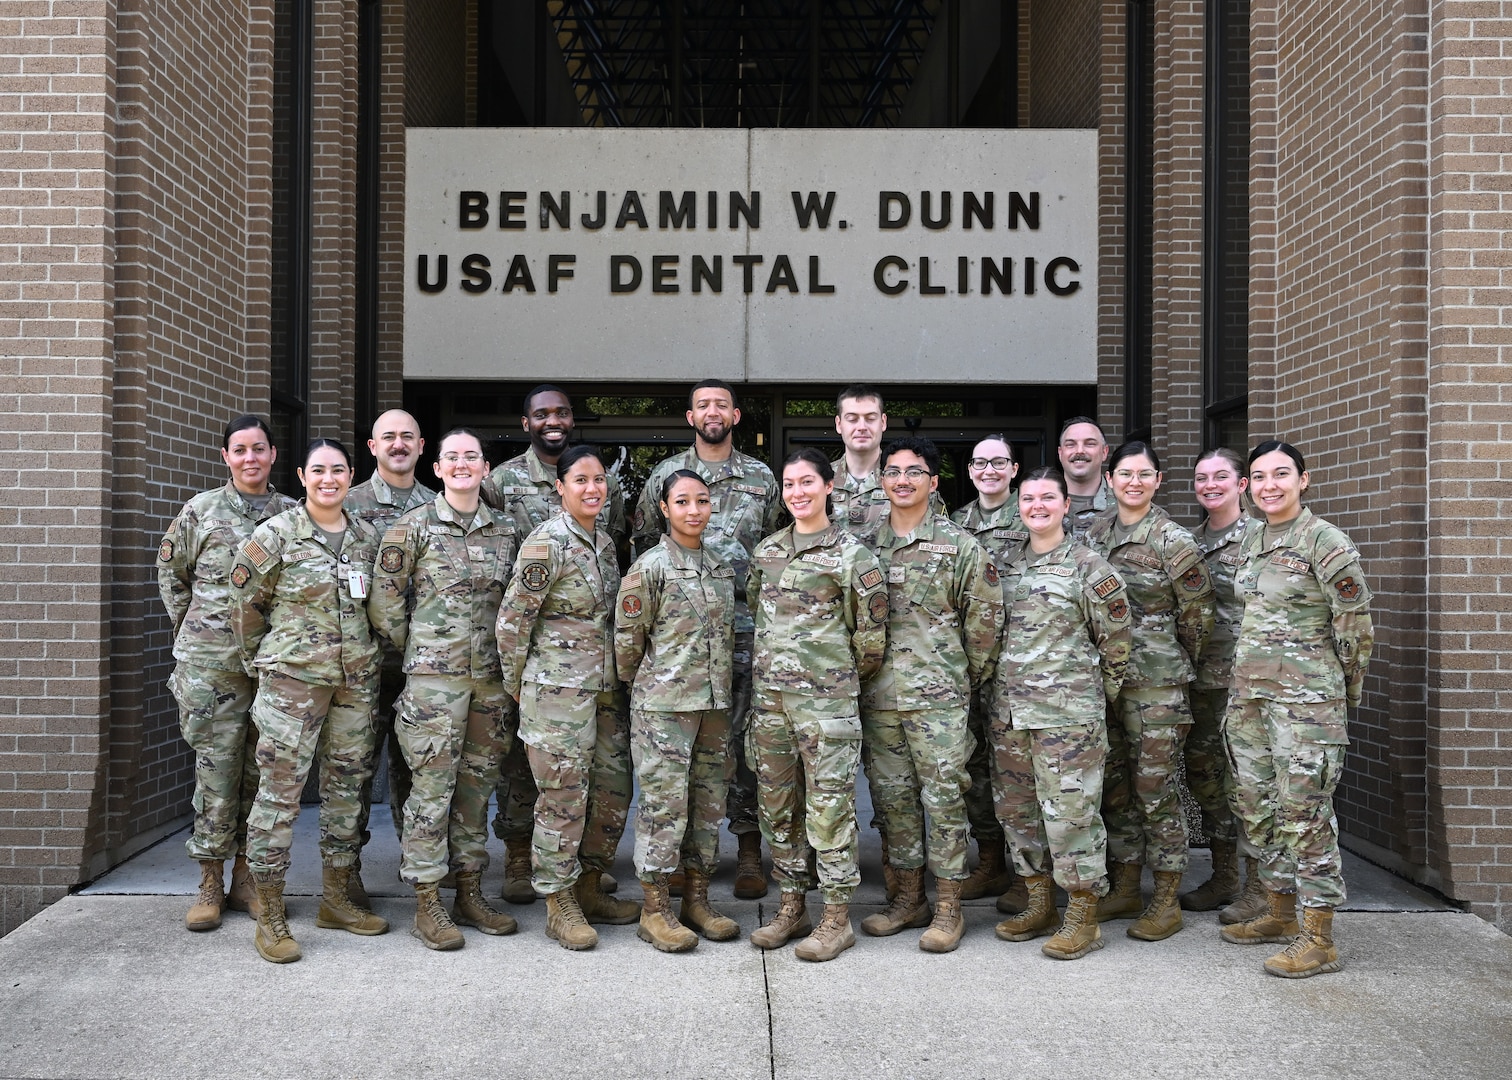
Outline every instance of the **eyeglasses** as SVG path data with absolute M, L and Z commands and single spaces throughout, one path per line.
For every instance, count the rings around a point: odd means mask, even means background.
M 1112 473 L 1115 479 L 1126 482 L 1136 479 L 1146 482 L 1154 481 L 1158 474 L 1153 470 L 1142 470 L 1136 471 L 1121 469 Z
M 990 465 L 994 470 L 1005 471 L 1012 463 L 1008 457 L 998 457 L 990 458 L 974 457 L 967 460 L 968 467 L 975 470 L 984 470 Z
M 904 476 L 911 480 L 917 481 L 933 475 L 927 469 L 920 467 L 911 467 L 901 470 L 895 466 L 881 470 L 880 477 L 885 480 L 896 480 Z
M 456 465 L 459 461 L 472 465 L 478 463 L 484 460 L 482 454 L 474 452 L 469 452 L 461 454 L 454 452 L 450 452 L 440 455 L 440 460 L 448 464 Z

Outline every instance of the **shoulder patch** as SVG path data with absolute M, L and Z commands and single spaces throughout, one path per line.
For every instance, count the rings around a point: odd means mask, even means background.
M 621 582 L 621 587 L 625 589 L 631 589 L 638 588 L 642 585 L 643 576 L 641 571 L 637 570 L 627 575 Z
M 622 614 L 628 619 L 638 618 L 642 614 L 643 606 L 641 598 L 637 595 L 631 593 L 623 596 L 620 605 Z
M 1326 552 L 1318 561 L 1318 568 L 1320 573 L 1325 579 L 1331 575 L 1335 566 L 1340 563 L 1347 564 L 1354 561 L 1358 558 L 1358 553 L 1351 545 L 1346 542 L 1335 547 Z
M 1105 599 L 1121 587 L 1121 582 L 1115 574 L 1108 574 L 1092 586 L 1094 593 L 1101 599 Z
M 881 570 L 878 568 L 874 568 L 865 572 L 860 578 L 860 582 L 864 590 L 870 590 L 876 587 L 882 583 L 883 577 Z
M 1107 610 L 1110 617 L 1117 622 L 1122 622 L 1127 619 L 1129 613 L 1127 601 L 1122 597 L 1117 597 L 1107 603 Z
M 396 524 L 387 529 L 383 535 L 382 542 L 386 544 L 403 544 L 408 538 L 408 530 L 407 526 Z
M 1000 580 L 998 570 L 994 563 L 989 561 L 984 564 L 984 577 L 989 585 L 998 585 Z
M 239 589 L 244 588 L 250 579 L 251 573 L 245 565 L 239 563 L 234 568 L 230 579 L 233 586 Z
M 259 572 L 265 569 L 272 557 L 267 553 L 255 539 L 249 539 L 243 545 L 241 551 Z
M 397 573 L 404 567 L 404 554 L 402 548 L 391 545 L 387 545 L 382 548 L 379 561 L 380 566 L 383 571 L 390 574 Z
M 158 556 L 161 562 L 168 562 L 172 560 L 175 548 L 172 539 L 165 537 L 162 541 L 158 550 Z
M 1198 566 L 1194 565 L 1185 572 L 1181 579 L 1182 585 L 1187 591 L 1196 592 L 1202 590 L 1206 582 L 1206 577 Z
M 643 531 L 645 526 L 645 514 L 644 509 L 637 508 L 634 515 L 633 522 L 633 528 L 638 532 Z
M 1348 575 L 1333 583 L 1334 587 L 1341 599 L 1347 602 L 1357 601 L 1363 593 L 1363 588 L 1353 575 Z
M 526 589 L 533 592 L 543 591 L 549 580 L 549 570 L 547 566 L 539 562 L 532 562 L 525 566 L 520 575 L 521 581 Z
M 535 560 L 549 560 L 551 556 L 551 545 L 545 542 L 527 543 L 520 549 L 519 557 L 522 561 Z
M 872 594 L 868 607 L 869 612 L 874 622 L 883 623 L 887 621 L 890 600 L 886 592 L 877 592 Z

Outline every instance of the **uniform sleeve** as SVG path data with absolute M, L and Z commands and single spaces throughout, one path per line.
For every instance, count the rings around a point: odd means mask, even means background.
M 1099 652 L 1105 695 L 1110 704 L 1117 698 L 1126 678 L 1132 653 L 1133 622 L 1125 584 L 1119 573 L 1100 558 L 1087 567 L 1088 575 L 1083 592 L 1083 610 L 1091 638 Z
M 367 605 L 369 620 L 377 634 L 401 652 L 405 649 L 412 610 L 413 578 L 418 555 L 413 540 L 415 534 L 407 523 L 400 522 L 388 530 L 382 538 L 373 572 L 374 582 Z
M 229 579 L 235 591 L 229 617 L 230 626 L 240 653 L 244 670 L 250 675 L 254 673 L 254 661 L 268 629 L 268 618 L 277 588 L 281 566 L 282 539 L 272 530 L 260 527 L 240 548 Z
M 763 574 L 759 563 L 755 558 L 753 549 L 753 556 L 749 564 L 744 585 L 746 598 L 755 629 L 759 630 L 764 625 L 764 607 L 761 602 L 761 592 L 763 585 Z M 759 543 L 755 551 L 760 549 Z
M 502 465 L 490 471 L 480 486 L 480 493 L 483 500 L 490 508 L 502 513 L 507 512 L 503 496 L 499 490 L 501 486 L 500 477 Z
M 1330 608 L 1334 651 L 1342 667 L 1348 706 L 1359 706 L 1362 697 L 1364 676 L 1373 647 L 1373 626 L 1369 611 L 1371 595 L 1360 566 L 1358 552 L 1341 533 L 1320 559 L 1315 559 L 1316 573 Z
M 610 512 L 606 525 L 613 539 L 617 551 L 628 551 L 629 533 L 623 489 L 617 477 L 611 475 L 609 492 Z
M 634 556 L 638 558 L 657 545 L 665 526 L 656 493 L 660 486 L 660 466 L 653 468 L 639 494 L 633 518 L 632 547 Z
M 765 503 L 763 521 L 763 535 L 770 535 L 782 528 L 782 519 L 785 508 L 781 496 L 780 483 L 773 477 L 768 480 L 768 495 Z
M 650 628 L 654 625 L 661 595 L 659 574 L 643 559 L 638 561 L 620 583 L 614 621 L 614 642 L 616 669 L 620 679 L 632 685 L 648 644 Z
M 172 623 L 174 637 L 178 634 L 192 601 L 192 569 L 195 552 L 191 550 L 197 531 L 194 527 L 196 516 L 190 505 L 186 504 L 167 530 L 158 547 L 157 575 L 161 599 Z
M 533 536 L 521 547 L 515 573 L 505 593 L 496 622 L 496 635 L 499 651 L 503 684 L 511 696 L 518 696 L 535 626 L 543 603 L 560 570 L 561 553 L 557 544 Z
M 1216 620 L 1216 596 L 1210 572 L 1200 549 L 1190 534 L 1178 525 L 1167 528 L 1164 540 L 1165 571 L 1172 585 L 1176 601 L 1176 637 L 1195 668 L 1199 664 L 1203 649 L 1214 628 Z
M 851 632 L 851 649 L 859 679 L 864 683 L 875 677 L 881 668 L 885 654 L 889 596 L 880 565 L 874 554 L 857 543 L 853 549 L 854 555 L 849 561 L 850 580 L 846 584 L 845 620 Z
M 961 613 L 963 644 L 967 659 L 969 683 L 973 689 L 982 687 L 994 677 L 1005 617 L 1001 584 L 997 567 L 985 549 L 963 533 L 961 541 L 965 557 L 959 561 L 956 606 Z

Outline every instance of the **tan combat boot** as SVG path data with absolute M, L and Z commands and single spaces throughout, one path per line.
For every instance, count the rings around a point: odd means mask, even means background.
M 370 911 L 372 906 L 370 897 L 361 878 L 361 861 L 360 856 L 350 868 L 350 872 L 347 878 L 347 896 L 353 905 L 364 910 Z
M 1016 872 L 1010 868 L 1011 879 L 1008 888 L 997 899 L 995 905 L 998 911 L 1004 914 L 1018 914 L 1025 910 L 1029 902 L 1028 890 L 1024 879 L 1018 876 Z
M 1342 967 L 1332 936 L 1333 909 L 1303 906 L 1300 931 L 1286 949 L 1265 961 L 1264 966 L 1267 972 L 1283 978 L 1306 978 L 1314 975 L 1339 971 Z
M 760 899 L 768 894 L 768 881 L 762 869 L 761 836 L 760 832 L 746 832 L 738 836 L 737 866 L 733 894 L 737 899 Z
M 687 867 L 684 872 L 685 885 L 680 908 L 681 921 L 711 941 L 723 941 L 734 940 L 740 936 L 740 927 L 735 921 L 712 908 L 708 900 L 709 877 L 701 872 Z
M 1231 925 L 1244 922 L 1265 914 L 1268 909 L 1268 891 L 1261 880 L 1257 859 L 1245 857 L 1244 862 L 1246 877 L 1245 885 L 1237 900 L 1220 911 L 1219 917 L 1221 923 Z
M 1208 880 L 1189 892 L 1180 896 L 1180 905 L 1183 909 L 1193 911 L 1208 911 L 1230 903 L 1238 898 L 1240 893 L 1237 849 L 1234 843 L 1223 844 L 1215 841 L 1211 846 L 1211 852 L 1213 872 Z
M 611 894 L 616 893 L 619 886 L 617 879 L 608 872 L 601 872 L 598 877 L 598 883 L 600 891 L 607 894 Z
M 1024 879 L 1028 898 L 1024 910 L 1019 914 L 998 923 L 995 929 L 996 936 L 1005 941 L 1026 941 L 1055 931 L 1059 923 L 1059 916 L 1054 904 L 1052 877 L 1042 874 Z
M 584 867 L 574 887 L 580 910 L 586 921 L 591 924 L 625 925 L 636 922 L 641 917 L 641 906 L 632 901 L 620 900 L 602 891 L 600 887 L 600 873 Z
M 862 929 L 868 934 L 874 936 L 889 936 L 899 933 L 902 929 L 922 927 L 930 924 L 931 914 L 924 890 L 924 868 L 894 870 L 897 882 L 897 888 L 888 905 L 882 911 L 868 916 L 862 920 Z
M 439 897 L 439 882 L 415 884 L 417 906 L 414 924 L 410 933 L 429 949 L 440 951 L 450 951 L 463 948 L 465 943 L 463 935 L 447 912 Z
M 298 961 L 302 954 L 288 927 L 283 897 L 284 881 L 282 875 L 270 875 L 259 878 L 254 877 L 254 887 L 258 895 L 260 910 L 257 920 L 254 941 L 257 952 L 267 961 L 280 964 Z
M 518 926 L 517 922 L 511 915 L 494 910 L 484 896 L 481 887 L 481 872 L 457 871 L 456 876 L 456 892 L 451 920 L 459 926 L 471 926 L 488 935 L 499 936 L 516 933 Z
M 355 868 L 327 866 L 323 868 L 323 894 L 316 918 L 316 927 L 343 930 L 365 936 L 373 936 L 385 933 L 389 928 L 388 922 L 370 910 L 357 905 L 350 899 L 350 880 L 355 874 Z
M 897 873 L 891 864 L 884 835 L 882 839 L 881 856 L 881 867 L 883 876 L 885 899 L 890 905 L 896 897 L 900 888 L 900 884 Z M 817 880 L 816 876 L 812 873 L 812 865 L 811 868 L 810 881 Z
M 1042 947 L 1042 954 L 1050 958 L 1062 960 L 1076 960 L 1088 953 L 1102 948 L 1104 944 L 1097 916 L 1099 902 L 1095 893 L 1089 889 L 1072 892 L 1064 917 L 1058 930 Z
M 1138 916 L 1144 907 L 1141 889 L 1142 863 L 1111 863 L 1109 867 L 1111 882 L 1110 892 L 1098 902 L 1097 917 L 1099 922 Z
M 667 875 L 661 874 L 652 882 L 642 882 L 644 901 L 640 911 L 637 936 L 661 952 L 686 952 L 697 946 L 699 940 L 698 935 L 681 924 L 672 914 Z
M 1300 933 L 1295 910 L 1296 896 L 1295 892 L 1281 893 L 1267 891 L 1268 911 L 1263 914 L 1239 924 L 1222 927 L 1221 934 L 1222 939 L 1235 944 L 1288 943 Z
M 1006 859 L 1002 840 L 995 843 L 979 843 L 979 864 L 962 883 L 961 899 L 965 901 L 978 899 L 990 895 L 1003 893 L 1013 884 L 1014 874 Z
M 1126 931 L 1128 936 L 1144 941 L 1159 941 L 1170 937 L 1183 928 L 1182 910 L 1177 897 L 1182 875 L 1179 871 L 1154 871 L 1155 888 L 1151 901 L 1139 917 Z
M 795 955 L 802 960 L 817 962 L 828 961 L 854 945 L 856 940 L 850 924 L 848 904 L 832 904 L 826 903 L 821 921 L 811 934 L 795 946 Z
M 935 953 L 954 952 L 964 935 L 964 921 L 961 901 L 962 881 L 937 879 L 937 893 L 932 922 L 919 940 L 920 950 Z
M 530 843 L 526 841 L 515 843 L 507 843 L 504 882 L 500 898 L 512 904 L 529 904 L 535 901 L 536 893 L 531 883 L 531 862 Z
M 260 903 L 245 856 L 240 854 L 235 857 L 232 869 L 230 889 L 227 893 L 227 905 L 232 910 L 245 911 L 255 920 L 258 916 Z
M 805 894 L 800 892 L 782 892 L 781 905 L 771 920 L 753 932 L 750 939 L 753 945 L 763 949 L 779 948 L 793 938 L 810 934 L 814 928 L 807 910 Z
M 579 906 L 575 888 L 569 887 L 546 897 L 546 909 L 547 913 L 546 934 L 565 948 L 574 951 L 590 949 L 597 944 L 598 936 L 595 930 L 587 923 Z
M 201 878 L 196 898 L 186 914 L 185 925 L 190 931 L 206 931 L 216 929 L 221 925 L 223 908 L 226 902 L 223 879 L 224 865 L 223 860 L 204 860 L 200 862 Z

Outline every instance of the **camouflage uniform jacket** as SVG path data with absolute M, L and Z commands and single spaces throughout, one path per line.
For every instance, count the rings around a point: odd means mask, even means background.
M 559 513 L 532 531 L 520 547 L 516 570 L 499 609 L 496 630 L 504 687 L 515 696 L 524 682 L 601 691 L 618 689 L 614 652 L 613 604 L 620 580 L 614 540 L 606 530 L 598 527 L 591 536 L 567 513 Z
M 1201 654 L 1193 689 L 1229 689 L 1234 652 L 1243 614 L 1243 602 L 1234 589 L 1235 576 L 1242 561 L 1241 547 L 1247 528 L 1260 528 L 1241 510 L 1239 518 L 1226 529 L 1211 532 L 1205 528 L 1193 534 L 1203 554 L 1215 588 L 1216 616 L 1214 628 Z
M 754 553 L 746 591 L 753 602 L 756 630 L 753 684 L 759 689 L 825 698 L 858 697 L 861 682 L 875 677 L 885 653 L 888 598 L 884 575 L 874 555 L 855 538 L 834 524 L 816 534 L 798 534 L 792 525 L 760 541 Z
M 881 526 L 877 555 L 890 597 L 885 658 L 880 671 L 863 689 L 862 704 L 869 709 L 909 711 L 967 704 L 971 693 L 993 675 L 1004 617 L 1003 594 L 996 567 L 981 544 L 944 516 L 930 515 L 912 533 L 899 537 L 893 532 L 890 519 Z
M 367 610 L 376 633 L 403 653 L 405 674 L 458 676 L 476 681 L 495 681 L 501 678 L 494 623 L 514 562 L 518 540 L 511 525 L 481 504 L 467 527 L 458 520 L 458 513 L 443 496 L 404 515 L 383 534 Z
M 712 505 L 710 520 L 701 540 L 720 562 L 733 569 L 736 593 L 735 632 L 748 634 L 754 629 L 744 591 L 751 551 L 760 539 L 776 531 L 782 506 L 777 482 L 771 470 L 757 459 L 733 449 L 728 461 L 711 463 L 700 460 L 692 447 L 663 461 L 653 468 L 640 494 L 634 518 L 633 542 L 638 555 L 653 549 L 666 527 L 658 496 L 666 476 L 678 469 L 687 469 L 703 477 L 709 485 Z
M 417 480 L 404 496 L 400 497 L 376 470 L 369 479 L 351 488 L 343 504 L 349 515 L 358 517 L 371 526 L 381 535 L 405 513 L 434 501 L 437 493 Z M 395 648 L 388 640 L 379 639 L 382 665 L 386 673 L 397 673 L 401 670 L 402 650 Z
M 735 570 L 719 561 L 709 546 L 696 551 L 683 548 L 668 536 L 663 536 L 659 543 L 635 562 L 620 585 L 614 635 L 617 673 L 632 685 L 632 702 L 638 709 L 662 712 L 683 712 L 730 708 L 731 702 Z
M 165 534 L 158 549 L 158 581 L 161 598 L 172 621 L 175 636 L 173 654 L 176 660 L 215 669 L 242 673 L 243 665 L 228 619 L 236 598 L 229 580 L 238 550 L 259 524 L 299 504 L 269 487 L 268 499 L 262 511 L 256 511 L 230 481 L 227 486 L 198 494 L 186 503 Z
M 1088 531 L 1100 515 L 1107 511 L 1116 509 L 1116 500 L 1105 477 L 1101 477 L 1089 507 L 1078 512 L 1068 512 L 1065 523 L 1065 530 L 1076 538 L 1085 542 Z
M 302 504 L 258 526 L 240 550 L 230 580 L 239 593 L 230 621 L 246 670 L 275 672 L 318 686 L 357 686 L 377 676 L 379 648 L 370 628 L 364 600 L 352 597 L 350 574 L 361 573 L 369 587 L 380 535 L 363 520 L 348 514 L 340 556 L 335 556 Z
M 1133 615 L 1135 650 L 1124 686 L 1129 689 L 1190 684 L 1195 676 L 1194 658 L 1199 657 L 1215 623 L 1215 600 L 1212 582 L 1201 552 L 1191 534 L 1159 507 L 1152 505 L 1124 542 L 1116 542 L 1117 509 L 1106 511 L 1090 527 L 1085 543 L 1107 559 L 1127 585 Z
M 517 534 L 522 537 L 555 516 L 561 510 L 561 500 L 556 488 L 556 466 L 542 463 L 532 448 L 495 468 L 482 483 L 482 499 L 491 507 L 511 517 Z M 615 546 L 624 543 L 628 536 L 623 491 L 617 477 L 610 472 L 607 476 L 608 497 L 597 518 L 598 526 L 608 531 Z
M 1106 706 L 1118 697 L 1129 666 L 1133 631 L 1127 589 L 1121 577 L 1102 556 L 1069 535 L 1055 549 L 1039 556 L 1025 542 L 1000 572 L 1011 597 L 996 680 L 996 708 L 1016 730 L 1048 728 L 1086 723 L 1104 718 Z
M 1005 565 L 1010 555 L 1017 552 L 1018 547 L 1028 540 L 1030 535 L 1021 518 L 1016 494 L 1011 492 L 1006 502 L 992 510 L 984 510 L 976 499 L 951 514 L 951 520 L 973 535 L 984 548 L 999 570 Z M 1005 590 L 1005 603 L 1010 599 Z
M 851 475 L 844 454 L 831 463 L 835 473 L 831 498 L 834 508 L 833 521 L 875 551 L 881 523 L 889 516 L 891 504 L 880 482 L 880 461 L 877 469 L 867 476 L 857 477 Z M 931 514 L 946 515 L 947 511 L 943 500 L 937 491 L 931 494 Z
M 1369 611 L 1371 595 L 1363 576 L 1356 548 L 1343 532 L 1304 507 L 1297 518 L 1275 531 L 1256 522 L 1241 545 L 1242 562 L 1234 584 L 1244 603 L 1243 619 L 1235 654 L 1231 696 L 1311 704 L 1344 698 L 1352 705 L 1359 704 L 1365 671 L 1373 646 L 1373 629 Z

